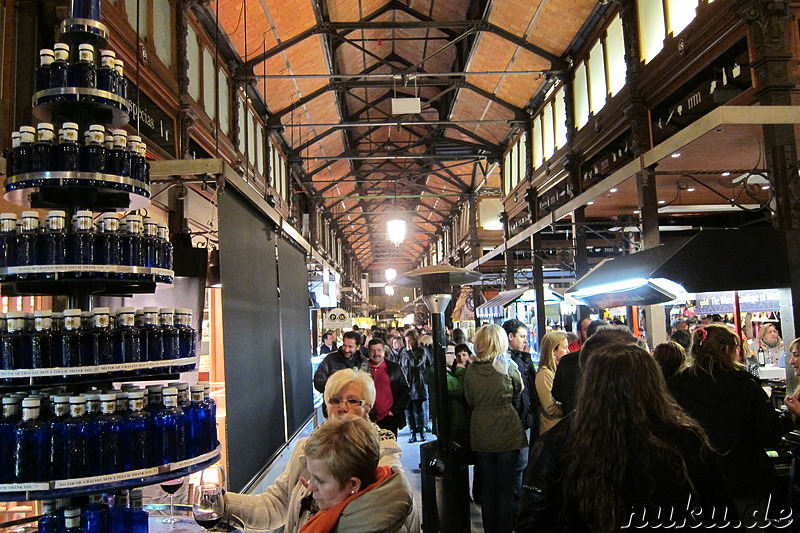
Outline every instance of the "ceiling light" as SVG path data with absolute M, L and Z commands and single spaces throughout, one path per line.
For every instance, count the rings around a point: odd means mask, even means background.
M 662 205 L 666 203 L 666 201 L 664 200 L 659 200 L 658 203 L 660 205 Z
M 410 297 L 408 296 L 403 296 L 403 301 L 404 303 L 408 303 L 410 301 Z
M 392 281 L 397 276 L 397 272 L 394 268 L 389 268 L 385 270 L 385 277 L 387 281 Z
M 611 193 L 615 193 L 619 190 L 616 188 L 612 188 L 608 191 Z
M 587 205 L 594 205 L 594 201 L 589 201 L 588 203 L 587 201 Z
M 634 209 L 633 214 L 639 214 L 640 212 L 640 210 L 635 210 Z
M 724 171 L 721 175 L 724 177 L 730 176 L 731 173 L 727 171 L 725 173 Z
M 387 232 L 389 240 L 398 248 L 405 238 L 406 230 L 406 222 L 401 219 L 388 220 L 387 227 Z
M 672 158 L 676 158 L 681 157 L 681 154 L 678 152 L 674 152 L 676 153 L 672 153 L 671 156 Z
M 390 296 L 394 295 L 394 288 L 392 285 L 388 284 L 384 286 L 384 288 L 386 295 Z
M 769 190 L 770 188 L 770 186 L 769 185 L 765 185 L 761 187 L 763 191 L 764 190 Z
M 687 191 L 690 192 L 694 192 L 696 189 L 692 187 L 691 188 L 687 188 Z

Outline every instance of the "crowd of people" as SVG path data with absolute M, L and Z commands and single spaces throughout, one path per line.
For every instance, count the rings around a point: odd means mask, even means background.
M 623 325 L 581 320 L 577 337 L 556 329 L 541 337 L 539 355 L 528 352 L 528 327 L 517 319 L 501 325 L 485 325 L 475 331 L 471 343 L 460 329 L 449 334 L 446 356 L 446 409 L 449 434 L 474 469 L 472 497 L 480 507 L 484 533 L 529 532 L 609 532 L 629 528 L 743 528 L 760 531 L 785 528 L 798 517 L 791 493 L 781 487 L 766 449 L 777 446 L 782 435 L 800 425 L 800 394 L 786 397 L 786 413 L 779 415 L 757 377 L 747 368 L 752 349 L 729 325 L 707 321 L 690 328 L 676 328 L 669 341 L 650 350 Z M 357 330 L 344 333 L 337 348 L 328 352 L 314 374 L 314 386 L 323 393 L 328 420 L 295 446 L 287 468 L 265 492 L 255 495 L 228 494 L 228 510 L 252 529 L 272 529 L 283 526 L 285 532 L 364 531 L 420 531 L 419 514 L 399 460 L 398 431 L 408 424 L 412 442 L 426 441 L 428 431 L 438 434 L 435 395 L 436 382 L 429 337 L 414 328 L 383 330 L 375 328 L 366 335 Z M 755 348 L 783 349 L 777 327 L 765 324 Z M 786 360 L 800 377 L 800 339 L 791 342 Z M 322 346 L 334 346 L 331 334 L 325 333 Z

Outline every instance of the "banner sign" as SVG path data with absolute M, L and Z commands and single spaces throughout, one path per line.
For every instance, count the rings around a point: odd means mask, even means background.
M 762 290 L 749 290 L 739 291 L 740 308 L 742 312 L 765 312 L 779 310 L 779 289 L 764 289 Z M 698 314 L 715 314 L 732 313 L 734 310 L 734 292 L 708 292 L 706 293 L 696 293 L 696 300 Z

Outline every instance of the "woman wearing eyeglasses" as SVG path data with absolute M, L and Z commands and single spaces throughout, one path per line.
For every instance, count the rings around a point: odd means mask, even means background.
M 309 479 L 305 450 L 307 438 L 299 440 L 293 450 L 286 468 L 276 481 L 261 494 L 251 495 L 226 493 L 227 513 L 242 521 L 248 529 L 271 530 L 284 526 L 284 533 L 296 533 L 320 509 L 311 491 L 301 483 L 301 478 Z M 347 415 L 355 415 L 368 420 L 369 413 L 375 401 L 376 393 L 372 377 L 367 373 L 353 369 L 345 369 L 332 374 L 326 384 L 323 396 L 327 406 L 328 417 L 342 418 Z M 400 457 L 401 450 L 391 431 L 384 430 L 369 422 L 380 443 L 380 454 L 379 465 L 402 468 Z

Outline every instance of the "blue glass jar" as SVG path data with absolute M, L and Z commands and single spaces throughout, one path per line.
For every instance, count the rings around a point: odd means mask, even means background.
M 65 479 L 67 476 L 63 459 L 66 454 L 64 435 L 64 423 L 69 417 L 69 396 L 55 396 L 53 406 L 53 415 L 48 421 L 50 428 L 50 462 L 52 466 L 52 475 L 53 479 Z
M 43 122 L 37 125 L 37 139 L 33 147 L 32 158 L 32 166 L 31 171 L 36 173 L 41 172 L 45 172 L 54 170 L 53 159 L 55 131 L 52 123 Z
M 133 363 L 143 361 L 142 357 L 139 331 L 135 324 L 135 309 L 131 307 L 125 307 L 117 309 L 117 324 L 114 330 L 114 346 L 115 350 L 114 363 Z
M 51 66 L 50 83 L 50 88 L 62 88 L 68 86 L 68 79 L 69 57 L 70 51 L 69 46 L 65 43 L 56 43 L 54 46 L 54 51 L 55 59 Z
M 17 220 L 17 215 L 13 213 L 0 213 L 0 267 L 16 266 L 16 254 Z M 10 275 L 7 279 L 13 279 Z
M 142 239 L 141 235 L 142 229 L 142 217 L 135 214 L 130 214 L 125 216 L 121 225 L 121 239 L 120 237 L 122 264 L 124 265 L 138 267 L 143 266 L 142 245 Z M 124 277 L 128 279 L 139 279 L 140 274 L 128 274 Z
M 92 494 L 89 498 L 89 503 L 83 510 L 81 518 L 81 527 L 85 533 L 107 533 L 108 529 L 108 524 L 109 506 L 103 499 L 102 494 Z
M 70 18 L 79 19 L 88 19 L 99 22 L 101 15 L 101 4 L 100 0 L 72 0 L 70 4 Z
M 19 131 L 13 131 L 12 136 L 11 145 L 10 149 L 6 151 L 5 155 L 6 161 L 6 176 L 13 176 L 18 173 L 16 159 L 17 152 L 20 145 L 20 137 L 21 135 Z
M 39 420 L 40 402 L 39 398 L 25 398 L 22 402 L 22 418 L 15 428 L 15 462 L 14 466 L 15 482 L 19 483 L 48 481 L 50 477 L 50 452 L 49 448 L 50 440 L 48 424 Z
M 86 399 L 81 396 L 71 396 L 70 401 L 70 417 L 63 422 L 63 434 L 65 455 L 62 460 L 64 461 L 64 474 L 66 478 L 78 478 L 90 475 L 87 468 L 89 462 L 96 463 L 98 458 L 94 457 L 89 458 L 90 433 L 89 428 L 90 420 L 86 415 Z
M 121 251 L 119 229 L 119 219 L 115 213 L 105 213 L 101 218 L 96 239 L 95 264 L 102 265 L 119 266 Z M 111 274 L 110 277 L 119 277 L 119 274 Z
M 107 151 L 104 145 L 105 137 L 105 128 L 101 125 L 94 124 L 89 126 L 85 144 L 82 149 L 81 154 L 81 171 L 93 173 L 106 173 L 106 165 Z
M 204 389 L 202 385 L 192 385 L 190 389 L 191 393 L 191 400 L 188 406 L 184 410 L 186 414 L 187 424 L 186 428 L 187 434 L 187 453 L 189 457 L 196 457 L 212 450 L 209 446 L 210 439 L 209 436 L 211 409 L 206 405 L 204 405 Z
M 128 391 L 129 413 L 123 420 L 124 447 L 123 460 L 126 471 L 134 470 L 151 467 L 155 464 L 152 455 L 153 429 L 153 419 L 151 414 L 144 410 L 144 391 L 140 390 Z
M 113 145 L 111 150 L 107 154 L 107 160 L 106 165 L 108 173 L 125 177 L 130 177 L 131 169 L 131 155 L 127 148 L 127 134 L 124 130 L 116 129 L 112 131 Z
M 111 474 L 123 471 L 123 442 L 124 424 L 123 417 L 116 413 L 116 405 L 117 395 L 113 393 L 100 394 L 101 414 L 93 421 L 99 440 L 99 461 L 101 474 Z
M 67 122 L 62 125 L 61 135 L 58 144 L 55 148 L 53 158 L 53 169 L 59 171 L 76 172 L 81 169 L 81 148 L 78 142 L 79 131 L 77 123 Z
M 173 245 L 169 241 L 169 232 L 168 227 L 164 224 L 158 224 L 158 243 L 159 249 L 158 256 L 158 268 L 161 268 L 169 270 L 173 270 Z M 158 275 L 155 281 L 162 282 L 171 282 L 171 277 L 166 275 Z
M 141 137 L 134 135 L 128 136 L 126 149 L 130 155 L 130 175 L 131 179 L 142 182 L 142 174 L 143 170 L 142 165 L 143 161 L 141 156 L 139 153 L 139 145 L 141 142 Z
M 98 307 L 93 309 L 92 314 L 92 329 L 91 333 L 92 337 L 93 352 L 92 365 L 105 365 L 113 363 L 114 345 L 114 338 L 112 330 L 110 326 L 110 310 L 106 307 Z
M 143 222 L 142 250 L 143 262 L 143 266 L 151 268 L 157 267 L 158 251 L 160 247 L 157 232 L 157 224 L 156 220 L 150 217 L 144 217 Z
M 56 504 L 55 500 L 44 500 L 42 503 L 42 514 L 37 523 L 37 533 L 59 533 L 59 523 L 58 516 L 56 512 Z
M 84 43 L 78 45 L 78 60 L 68 66 L 68 86 L 90 89 L 96 89 L 96 67 L 94 61 L 94 47 L 90 44 Z M 81 0 L 72 0 L 74 2 Z
M 118 92 L 118 96 L 123 99 L 127 101 L 127 93 L 128 83 L 124 76 L 124 63 L 122 60 L 116 59 L 114 63 L 115 63 L 115 70 L 117 74 Z
M 0 417 L 0 483 L 13 483 L 15 479 L 14 473 L 15 457 L 15 431 L 17 423 L 21 420 L 20 404 L 21 400 L 18 396 L 12 395 L 2 397 L 2 417 Z
M 161 465 L 186 459 L 186 444 L 185 431 L 186 421 L 184 412 L 178 405 L 178 390 L 173 387 L 163 388 L 164 408 L 154 415 L 154 459 L 156 464 Z
M 100 66 L 97 70 L 97 89 L 116 94 L 118 90 L 117 75 L 113 65 L 116 58 L 115 53 L 111 50 L 100 50 Z
M 82 351 L 84 332 L 81 326 L 81 309 L 66 309 L 63 313 L 64 322 L 63 328 L 56 332 L 55 338 L 55 342 L 59 344 L 61 356 L 60 366 L 69 368 L 82 366 L 84 363 L 82 356 Z M 90 364 L 87 360 L 85 364 Z
M 86 416 L 91 420 L 93 420 L 100 416 L 101 410 L 100 394 L 96 392 L 89 392 L 81 394 L 86 398 Z
M 2 342 L 2 368 L 5 370 L 13 370 L 25 368 L 25 347 L 26 339 L 28 334 L 26 330 L 26 313 L 22 312 L 10 312 L 6 314 L 7 322 L 7 330 L 0 335 L 0 339 Z
M 126 489 L 116 493 L 114 497 L 114 504 L 109 510 L 108 533 L 129 533 L 128 528 L 129 516 L 131 512 L 129 505 L 129 493 Z
M 144 409 L 149 413 L 153 415 L 159 412 L 164 408 L 163 395 L 163 385 L 146 385 L 147 395 L 147 402 Z
M 35 77 L 35 92 L 37 92 L 51 88 L 52 65 L 55 59 L 55 52 L 51 49 L 40 49 L 40 65 L 37 67 Z
M 30 350 L 29 354 L 26 358 L 29 364 L 28 368 L 38 369 L 45 368 L 49 368 L 53 367 L 52 352 L 53 334 L 52 329 L 51 310 L 38 310 L 34 312 L 34 330 L 28 335 Z

